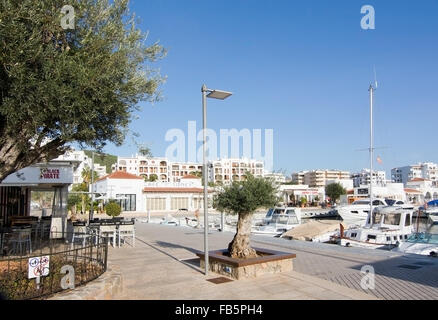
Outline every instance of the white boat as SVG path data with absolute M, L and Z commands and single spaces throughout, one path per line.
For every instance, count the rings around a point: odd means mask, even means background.
M 372 219 L 368 218 L 365 226 L 363 227 L 347 229 L 341 237 L 340 242 L 341 245 L 346 246 L 370 248 L 390 248 L 395 246 L 407 239 L 413 233 L 412 217 L 413 211 L 397 206 L 388 206 L 384 207 L 378 207 L 373 209 Z
M 339 208 L 335 209 L 342 219 L 347 225 L 353 225 L 364 226 L 366 223 L 370 209 L 370 200 L 368 197 L 367 199 L 356 200 L 352 204 L 338 207 Z M 407 210 L 413 210 L 413 205 L 407 204 L 400 200 L 387 199 L 373 198 L 373 207 L 381 207 L 394 205 L 402 207 Z
M 434 209 L 436 210 L 433 212 L 429 212 L 428 217 L 430 223 L 433 224 L 438 224 L 438 209 Z
M 300 212 L 297 208 L 289 207 L 284 208 L 276 208 L 270 213 L 270 217 L 266 217 L 266 223 L 261 226 L 256 226 L 252 227 L 252 234 L 260 235 L 279 236 L 285 232 L 301 224 L 301 217 Z
M 403 241 L 395 248 L 392 251 L 404 253 L 434 256 L 434 257 L 438 256 L 438 234 L 426 233 L 414 233 L 405 241 Z

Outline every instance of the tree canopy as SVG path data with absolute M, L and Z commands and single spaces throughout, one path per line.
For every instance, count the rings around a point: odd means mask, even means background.
M 108 141 L 121 146 L 127 133 L 128 126 L 140 101 L 154 102 L 160 99 L 160 87 L 164 80 L 157 69 L 150 67 L 152 63 L 165 56 L 166 50 L 158 43 L 146 44 L 147 35 L 136 26 L 137 20 L 128 8 L 129 0 L 71 0 L 67 2 L 56 0 L 1 0 L 0 5 L 0 181 L 10 174 L 31 164 L 56 158 L 67 150 L 69 143 L 76 142 L 82 146 L 89 146 L 100 152 Z M 61 10 L 66 3 L 74 8 L 74 29 L 64 29 L 60 21 L 66 16 Z
M 325 192 L 328 197 L 330 197 L 330 199 L 331 203 L 335 203 L 340 197 L 342 195 L 346 194 L 346 190 L 344 189 L 340 183 L 330 183 L 332 184 L 328 184 L 325 188 Z
M 244 181 L 233 181 L 232 184 L 223 187 L 223 190 L 218 192 L 214 198 L 213 205 L 217 210 L 233 214 L 242 214 L 253 213 L 260 208 L 274 206 L 278 201 L 277 190 L 272 180 L 260 177 L 255 177 L 247 172 L 247 179 Z

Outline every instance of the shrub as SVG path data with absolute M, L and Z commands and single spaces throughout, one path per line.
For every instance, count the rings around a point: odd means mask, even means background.
M 108 203 L 105 207 L 106 214 L 112 217 L 116 217 L 120 215 L 121 211 L 121 207 L 116 203 L 114 202 Z

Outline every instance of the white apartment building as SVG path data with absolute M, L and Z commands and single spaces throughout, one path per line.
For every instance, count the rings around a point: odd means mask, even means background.
M 263 161 L 261 161 L 250 159 L 219 159 L 210 163 L 209 180 L 215 182 L 215 183 L 220 182 L 227 184 L 233 181 L 241 181 L 245 180 L 246 174 L 248 172 L 255 176 L 264 176 L 264 165 Z
M 304 185 L 305 178 L 305 174 L 309 171 L 302 171 L 300 172 L 292 173 L 291 178 L 292 176 L 292 182 L 295 184 L 300 185 Z
M 363 169 L 361 172 L 352 174 L 351 177 L 352 178 L 354 187 L 359 187 L 363 185 L 369 185 L 370 183 L 370 169 Z M 373 179 L 372 177 L 373 186 L 382 186 L 382 187 L 386 186 L 387 182 L 386 177 L 386 172 L 384 171 L 377 171 L 373 170 Z
M 83 182 L 82 172 L 86 168 L 92 168 L 92 159 L 86 155 L 84 151 L 80 150 L 71 150 L 60 156 L 53 161 L 69 161 L 75 163 L 73 174 L 73 184 L 79 184 Z M 106 175 L 106 166 L 100 165 L 94 162 L 94 172 L 95 170 L 100 178 Z
M 407 183 L 411 180 L 419 178 L 420 179 L 427 179 L 431 181 L 434 186 L 438 186 L 438 166 L 436 163 L 428 162 L 423 163 L 419 163 L 415 165 L 393 168 L 391 171 L 391 177 L 393 182 L 397 182 L 402 183 L 406 186 Z
M 265 172 L 264 177 L 272 179 L 275 183 L 282 184 L 286 183 L 286 177 L 281 173 L 266 173 Z
M 188 175 L 201 174 L 203 165 L 200 163 L 178 162 L 172 162 L 165 158 L 148 158 L 137 155 L 134 157 L 118 157 L 117 163 L 112 166 L 112 171 L 123 171 L 129 173 L 148 179 L 153 175 L 156 175 L 156 181 L 161 182 L 180 182 L 181 178 Z M 247 170 L 256 176 L 262 176 L 264 173 L 264 163 L 261 161 L 246 159 L 220 159 L 209 163 L 209 181 L 228 183 L 234 180 L 240 181 L 244 179 L 244 176 Z
M 325 187 L 327 183 L 327 180 L 346 180 L 350 179 L 350 174 L 348 171 L 334 170 L 328 170 L 325 169 L 321 170 L 302 171 L 297 173 L 292 173 L 292 181 L 298 184 L 303 185 L 301 184 L 307 185 L 312 188 L 318 188 Z

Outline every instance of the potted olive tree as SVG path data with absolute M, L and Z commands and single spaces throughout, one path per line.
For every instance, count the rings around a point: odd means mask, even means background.
M 248 173 L 245 181 L 235 181 L 230 185 L 223 187 L 214 198 L 213 207 L 219 211 L 231 214 L 238 215 L 237 230 L 233 239 L 228 246 L 228 255 L 233 258 L 245 259 L 257 257 L 257 253 L 250 245 L 250 236 L 252 224 L 252 216 L 257 209 L 275 206 L 279 199 L 277 197 L 277 190 L 272 180 L 259 177 L 255 177 Z

